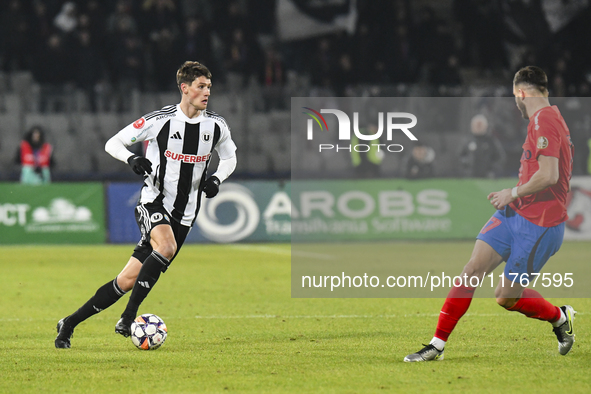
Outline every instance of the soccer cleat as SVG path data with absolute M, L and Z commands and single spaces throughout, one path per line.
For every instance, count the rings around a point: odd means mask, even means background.
M 552 328 L 558 340 L 558 349 L 560 354 L 564 355 L 568 354 L 572 347 L 575 341 L 575 336 L 573 328 L 573 323 L 575 316 L 577 312 L 569 305 L 565 305 L 560 308 L 566 317 L 566 321 L 558 327 Z
M 70 339 L 73 335 L 74 328 L 66 324 L 65 323 L 66 318 L 62 318 L 57 324 L 57 332 L 58 334 L 55 340 L 55 348 L 62 348 L 66 349 L 71 347 Z
M 131 325 L 133 321 L 133 318 L 125 317 L 127 316 L 122 316 L 115 326 L 115 332 L 125 337 L 129 337 L 131 334 Z
M 427 345 L 423 344 L 425 347 L 419 351 L 415 353 L 408 355 L 404 358 L 404 362 L 416 362 L 431 361 L 435 360 L 440 361 L 444 359 L 444 350 L 437 349 L 434 345 L 430 344 Z

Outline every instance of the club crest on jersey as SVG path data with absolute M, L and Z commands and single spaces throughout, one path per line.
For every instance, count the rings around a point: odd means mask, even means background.
M 202 133 L 201 138 L 202 142 L 206 143 L 210 143 L 211 141 L 211 133 L 207 132 L 203 132 L 205 133 Z
M 538 138 L 537 143 L 537 148 L 539 149 L 543 149 L 547 148 L 549 143 L 547 138 L 543 136 L 542 136 Z
M 142 118 L 140 118 L 133 123 L 133 127 L 137 129 L 141 129 L 145 124 L 145 120 L 142 116 Z

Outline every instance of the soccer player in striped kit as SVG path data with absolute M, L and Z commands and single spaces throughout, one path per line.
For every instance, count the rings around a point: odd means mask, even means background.
M 516 104 L 523 117 L 529 121 L 517 186 L 488 194 L 488 199 L 497 211 L 479 233 L 471 258 L 464 268 L 462 276 L 483 278 L 485 273 L 490 273 L 505 260 L 504 279 L 500 280 L 495 292 L 496 302 L 509 311 L 516 311 L 528 317 L 551 323 L 558 342 L 558 352 L 565 356 L 572 348 L 575 338 L 573 323 L 576 311 L 569 305 L 558 307 L 545 300 L 536 290 L 522 286 L 519 278 L 525 277 L 533 281 L 532 273 L 539 273 L 549 258 L 558 251 L 562 243 L 567 218 L 566 201 L 571 179 L 574 150 L 568 128 L 558 108 L 549 104 L 548 95 L 548 80 L 544 71 L 538 67 L 528 66 L 519 70 L 514 77 L 513 88 Z M 405 357 L 404 362 L 419 362 L 443 359 L 445 344 L 458 322 L 468 309 L 476 289 L 465 283 L 452 288 L 442 307 L 433 339 L 422 349 Z
M 120 131 L 106 143 L 105 150 L 115 158 L 128 163 L 136 173 L 145 177 L 135 214 L 142 236 L 126 265 L 116 278 L 100 287 L 92 297 L 74 313 L 60 320 L 57 326 L 56 348 L 70 348 L 73 331 L 78 324 L 93 315 L 109 307 L 131 290 L 129 301 L 115 328 L 116 332 L 126 337 L 130 335 L 130 327 L 137 314 L 139 306 L 178 253 L 198 214 L 202 194 L 211 199 L 218 193 L 220 183 L 227 179 L 236 167 L 235 145 L 231 138 L 230 131 L 224 118 L 206 109 L 211 91 L 211 73 L 203 64 L 188 60 L 177 71 L 177 84 L 181 94 L 180 104 L 167 106 L 142 117 Z M 148 141 L 145 157 L 135 155 L 126 148 L 131 145 L 143 141 Z M 219 157 L 219 164 L 214 174 L 206 179 L 209 162 L 214 149 Z

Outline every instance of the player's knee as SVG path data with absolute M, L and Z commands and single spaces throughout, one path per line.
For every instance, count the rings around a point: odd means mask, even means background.
M 496 300 L 497 303 L 502 307 L 506 309 L 508 309 L 512 307 L 516 304 L 517 300 L 518 299 L 512 298 L 497 297 Z
M 133 287 L 135 283 L 135 281 L 137 277 L 132 277 L 121 275 L 120 274 L 117 278 L 117 284 L 122 291 L 126 292 L 130 291 Z
M 464 268 L 462 272 L 462 276 L 466 275 L 469 277 L 475 276 L 479 277 L 483 275 L 483 272 L 478 268 L 478 264 L 475 260 L 471 259 L 464 267 Z
M 156 249 L 158 253 L 159 253 L 164 257 L 169 260 L 173 258 L 175 254 L 177 249 L 177 245 L 175 241 L 171 241 L 169 242 L 165 242 L 159 245 L 157 249 Z

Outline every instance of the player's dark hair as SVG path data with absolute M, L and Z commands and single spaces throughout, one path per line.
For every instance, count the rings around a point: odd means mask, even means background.
M 25 140 L 35 149 L 37 149 L 41 147 L 45 142 L 45 134 L 44 130 L 41 126 L 37 125 L 35 125 L 28 130 L 24 137 L 24 141 Z M 34 141 L 33 138 L 33 134 L 37 131 L 38 131 L 40 136 L 39 141 Z
M 548 79 L 546 74 L 541 68 L 534 66 L 527 66 L 520 69 L 515 75 L 513 82 L 514 86 L 525 84 L 535 88 L 543 93 L 548 93 Z
M 202 76 L 204 76 L 210 80 L 212 76 L 208 68 L 204 65 L 196 61 L 187 61 L 182 64 L 180 68 L 178 69 L 176 77 L 177 85 L 180 90 L 180 86 L 183 82 L 190 85 L 196 79 Z

